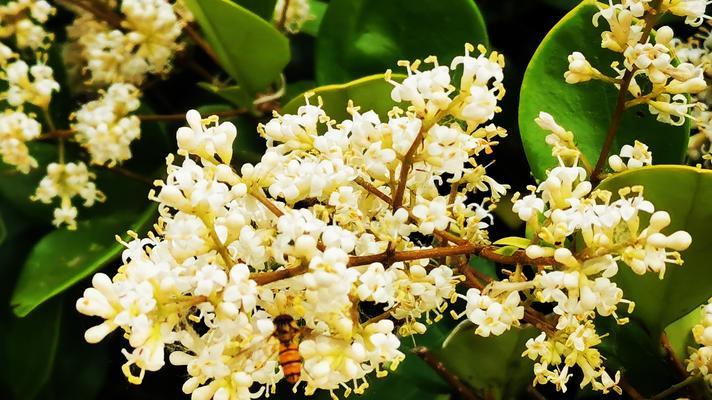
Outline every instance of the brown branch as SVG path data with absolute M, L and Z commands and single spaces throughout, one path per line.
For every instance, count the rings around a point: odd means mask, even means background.
M 442 378 L 453 387 L 453 388 L 462 399 L 469 400 L 477 400 L 482 398 L 474 393 L 473 391 L 462 382 L 460 378 L 451 371 L 439 360 L 435 356 L 428 348 L 421 346 L 412 349 L 412 352 L 422 359 L 427 364 Z
M 613 113 L 612 119 L 602 148 L 595 166 L 591 174 L 591 180 L 596 182 L 601 181 L 599 177 L 606 163 L 614 139 L 616 135 L 626 108 L 626 101 L 627 93 L 638 67 L 633 66 L 632 70 L 627 70 L 624 75 L 620 85 L 617 101 Z M 655 22 L 659 16 L 658 12 L 661 2 L 660 0 L 656 6 L 645 16 L 645 25 L 639 43 L 644 43 L 647 41 Z
M 40 135 L 37 139 L 38 140 L 61 139 L 71 137 L 75 132 L 70 129 L 61 129 L 59 130 L 52 130 L 44 134 Z
M 264 272 L 257 272 L 250 274 L 250 279 L 254 280 L 258 285 L 265 285 L 273 282 L 298 276 L 303 274 L 307 272 L 306 266 L 300 266 L 298 267 L 287 268 L 279 270 Z
M 137 173 L 121 167 L 115 166 L 111 167 L 104 165 L 94 165 L 95 167 L 103 169 L 117 174 L 126 177 L 130 179 L 144 183 L 148 185 L 153 186 L 154 180 Z
M 517 250 L 509 256 L 496 253 L 500 248 L 496 246 L 475 245 L 476 247 L 472 254 L 498 263 L 512 265 L 520 264 L 527 265 L 560 265 L 551 257 L 531 258 L 527 256 L 524 250 Z M 391 205 L 391 198 L 387 195 L 361 177 L 356 177 L 355 182 L 359 185 L 385 202 Z M 470 242 L 451 233 L 440 230 L 434 230 L 433 234 L 443 239 L 459 245 L 471 245 Z M 408 211 L 412 223 L 417 223 L 417 219 L 408 208 L 402 207 Z
M 620 381 L 619 385 L 621 388 L 631 399 L 636 400 L 645 400 L 645 397 L 635 388 L 629 383 L 625 377 L 623 377 Z
M 284 215 L 284 212 L 282 211 L 262 193 L 261 189 L 258 191 L 251 191 L 250 194 L 257 200 L 262 204 L 273 214 L 278 218 Z
M 83 9 L 93 15 L 98 19 L 106 23 L 115 29 L 121 29 L 122 17 L 111 10 L 91 0 L 63 0 L 58 3 L 63 3 Z
M 673 349 L 668 337 L 666 333 L 663 332 L 660 339 L 660 343 L 665 352 L 669 362 L 674 366 L 681 378 L 685 378 L 689 375 L 685 367 Z
M 351 256 L 348 263 L 348 267 L 353 267 L 367 265 L 377 262 L 382 262 L 386 261 L 395 262 L 435 258 L 447 256 L 472 254 L 478 251 L 477 245 L 467 244 L 465 245 L 412 250 L 396 252 L 385 252 L 371 255 L 361 256 Z
M 288 9 L 290 4 L 290 0 L 285 0 L 284 3 L 277 25 L 278 30 L 284 32 L 285 30 Z
M 139 119 L 143 122 L 172 121 L 183 121 L 186 117 L 186 113 L 179 113 L 177 114 L 151 114 L 137 115 Z M 237 108 L 228 110 L 215 112 L 211 113 L 211 114 L 219 117 L 226 118 L 232 117 L 243 114 L 249 111 L 244 108 Z
M 183 28 L 187 35 L 208 55 L 217 65 L 222 66 L 219 58 L 216 52 L 212 48 L 208 42 L 203 38 L 191 24 L 185 24 Z

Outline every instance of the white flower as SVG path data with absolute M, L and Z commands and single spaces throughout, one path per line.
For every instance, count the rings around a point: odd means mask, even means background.
M 139 120 L 137 116 L 128 116 L 129 113 L 138 109 L 140 103 L 138 99 L 139 93 L 138 89 L 131 84 L 112 84 L 103 94 L 100 99 L 84 104 L 74 115 L 75 122 L 71 127 L 76 133 L 76 140 L 86 148 L 92 159 L 92 163 L 113 165 L 131 158 L 130 144 L 139 137 L 141 133 Z

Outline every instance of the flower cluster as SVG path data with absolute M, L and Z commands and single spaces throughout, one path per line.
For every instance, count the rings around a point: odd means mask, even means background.
M 158 202 L 160 215 L 154 232 L 124 244 L 123 265 L 114 278 L 98 273 L 76 306 L 79 311 L 105 320 L 85 333 L 87 341 L 95 343 L 117 328 L 123 331 L 129 343 L 124 371 L 131 382 L 139 383 L 145 372 L 158 370 L 165 364 L 164 351 L 173 365 L 185 365 L 190 376 L 182 390 L 199 399 L 245 399 L 273 391 L 275 383 L 286 374 L 279 365 L 277 324 L 286 317 L 296 322 L 302 369 L 298 383 L 304 383 L 306 394 L 318 389 L 362 392 L 368 386 L 367 375 L 383 376 L 403 358 L 398 336 L 425 332 L 428 323 L 439 320 L 449 303 L 457 299 L 456 285 L 463 280 L 450 266 L 425 254 L 438 249 L 421 243 L 423 235 L 439 237 L 460 233 L 462 242 L 486 245 L 491 203 L 507 189 L 490 178 L 476 159 L 482 153 L 488 154 L 505 131 L 487 122 L 498 110 L 496 102 L 503 95 L 502 78 L 503 58 L 496 53 L 472 56 L 473 46 L 467 46 L 466 55 L 456 58 L 451 66 L 440 66 L 433 56 L 425 61 L 433 67 L 422 71 L 420 62 L 406 63 L 408 76 L 401 81 L 388 77 L 394 86 L 391 97 L 406 108 L 395 107 L 385 117 L 349 104 L 350 119 L 334 122 L 319 105 L 305 104 L 295 114 L 279 115 L 258 129 L 269 145 L 259 164 L 244 164 L 238 172 L 230 165 L 236 126 L 213 117 L 202 119 L 196 110 L 187 112 L 188 126 L 177 130 L 178 160 L 172 155 L 167 158 L 167 177 L 149 197 Z M 440 196 L 437 184 L 447 181 L 454 187 L 450 196 Z M 481 204 L 468 202 L 471 193 L 491 194 Z M 463 66 L 458 86 L 452 85 L 450 72 Z
M 105 91 L 101 92 L 101 98 L 84 104 L 74 115 L 75 123 L 71 126 L 75 133 L 75 139 L 87 150 L 93 163 L 102 165 L 108 163 L 110 166 L 131 158 L 130 144 L 140 136 L 140 121 L 136 115 L 127 115 L 140 107 L 139 90 L 131 84 L 116 83 L 112 85 Z
M 141 84 L 148 74 L 164 74 L 170 71 L 173 56 L 182 46 L 178 40 L 182 30 L 181 21 L 168 0 L 121 0 L 119 9 L 122 15 L 113 15 L 119 19 L 113 22 L 115 26 L 110 25 L 110 21 L 97 20 L 94 15 L 78 9 L 78 16 L 67 29 L 68 35 L 73 44 L 67 57 L 80 61 L 93 84 L 102 86 L 114 83 L 124 83 Z
M 47 22 L 50 16 L 56 11 L 47 1 L 41 0 L 12 0 L 0 6 L 0 40 L 7 40 L 13 37 L 16 46 L 21 49 L 26 49 L 37 50 L 45 46 L 48 41 L 52 39 L 52 34 L 45 31 L 42 25 Z M 2 56 L 4 45 L 0 44 L 0 64 L 2 64 Z
M 653 22 L 666 12 L 685 17 L 687 23 L 697 27 L 706 17 L 705 12 L 707 1 L 689 1 L 667 0 L 657 2 L 655 8 L 650 0 L 624 0 L 617 4 L 600 5 L 600 11 L 593 16 L 593 25 L 598 26 L 602 17 L 609 27 L 602 34 L 601 47 L 622 54 L 622 62 L 616 61 L 611 66 L 616 72 L 616 76 L 608 76 L 592 66 L 581 52 L 574 52 L 569 57 L 569 69 L 564 75 L 567 82 L 572 84 L 592 80 L 600 80 L 614 85 L 618 88 L 625 85 L 631 98 L 624 103 L 626 108 L 646 104 L 650 112 L 657 116 L 658 121 L 674 125 L 682 125 L 688 117 L 692 117 L 693 108 L 699 107 L 697 102 L 688 102 L 687 94 L 703 92 L 707 86 L 703 75 L 704 69 L 690 62 L 676 63 L 674 51 L 673 30 L 668 26 L 658 27 L 654 39 L 650 39 Z
M 17 111 L 7 110 L 0 115 L 0 154 L 4 163 L 15 166 L 17 170 L 23 173 L 28 173 L 32 168 L 36 168 L 38 164 L 35 158 L 30 155 L 26 142 L 39 137 L 41 130 L 41 125 L 30 115 Z
M 712 74 L 712 43 L 708 26 L 703 26 L 696 34 L 684 42 L 678 39 L 674 39 L 675 52 L 680 61 L 693 64 L 704 71 L 704 76 L 708 84 L 707 90 L 692 95 L 694 100 L 705 106 L 693 109 L 692 126 L 693 130 L 689 141 L 688 152 L 691 161 L 696 162 L 702 161 L 703 165 L 708 168 L 712 165 L 712 155 L 710 151 L 712 140 L 712 113 L 708 110 L 712 101 L 709 90 L 709 78 Z
M 94 175 L 83 162 L 71 163 L 50 163 L 47 167 L 47 174 L 40 182 L 32 199 L 47 204 L 52 203 L 52 199 L 56 197 L 60 199 L 60 206 L 54 210 L 54 217 L 53 224 L 57 226 L 66 224 L 69 229 L 76 229 L 76 218 L 78 211 L 72 204 L 72 198 L 78 196 L 83 199 L 84 207 L 90 207 L 97 201 L 101 202 L 105 199 L 103 193 L 98 190 L 93 182 Z
M 538 185 L 529 188 L 531 193 L 520 198 L 516 194 L 513 209 L 532 233 L 531 242 L 525 249 L 525 254 L 539 266 L 534 278 L 528 278 L 518 270 L 504 280 L 492 283 L 483 290 L 484 296 L 472 288 L 467 296 L 482 302 L 482 314 L 490 312 L 492 298 L 499 300 L 498 318 L 480 318 L 478 331 L 500 333 L 513 325 L 511 316 L 524 311 L 515 307 L 522 295 L 539 303 L 551 303 L 556 317 L 555 329 L 528 341 L 524 355 L 535 361 L 536 384 L 553 383 L 564 392 L 570 375 L 569 369 L 578 365 L 583 375 L 581 387 L 591 384 L 592 388 L 606 393 L 612 389 L 620 393 L 618 373 L 612 378 L 604 368 L 602 356 L 595 346 L 601 343 L 601 336 L 596 331 L 593 321 L 596 316 L 613 316 L 619 324 L 627 323 L 627 318 L 617 315 L 621 303 L 628 305 L 628 312 L 632 311 L 633 304 L 623 298 L 623 291 L 610 279 L 618 273 L 620 261 L 637 274 L 652 272 L 663 278 L 668 263 L 683 264 L 679 252 L 692 243 L 688 232 L 678 231 L 668 235 L 661 232 L 670 224 L 670 215 L 664 211 L 655 211 L 653 204 L 644 199 L 642 187 L 622 188 L 616 200 L 613 193 L 601 189 L 593 190 L 585 169 L 579 166 L 577 157 L 569 164 L 559 155 L 560 165 L 547 172 L 547 178 Z M 623 148 L 620 156 L 612 156 L 613 169 L 641 166 L 650 155 L 642 143 Z M 551 130 L 557 139 L 564 138 L 575 150 L 570 132 L 559 126 L 550 115 L 543 113 L 538 119 Z M 561 151 L 561 141 L 551 139 L 552 152 L 556 157 Z M 647 226 L 643 224 L 645 214 L 650 214 Z M 628 164 L 624 164 L 620 157 L 629 156 Z
M 53 43 L 53 35 L 45 31 L 43 26 L 56 11 L 47 1 L 15 0 L 0 6 L 0 78 L 8 86 L 0 95 L 12 108 L 0 115 L 0 155 L 5 163 L 14 166 L 19 173 L 26 173 L 39 166 L 27 143 L 41 137 L 58 138 L 58 163 L 47 166 L 47 175 L 32 198 L 49 204 L 54 196 L 61 199 L 55 214 L 54 224 L 75 227 L 77 211 L 70 197 L 78 195 L 86 207 L 104 199 L 91 181 L 94 176 L 82 162 L 65 164 L 65 139 L 74 140 L 87 150 L 91 164 L 112 167 L 131 158 L 130 144 L 141 136 L 139 117 L 130 114 L 139 108 L 141 92 L 137 85 L 143 82 L 148 74 L 164 75 L 170 71 L 173 55 L 183 46 L 178 39 L 182 30 L 182 23 L 172 3 L 166 0 L 132 0 L 97 2 L 89 7 L 64 5 L 79 15 L 68 29 L 70 43 L 63 48 L 67 66 L 77 66 L 75 89 L 98 90 L 100 98 L 82 105 L 71 115 L 70 130 L 62 130 L 50 111 L 53 95 L 61 89 L 48 62 L 49 48 Z M 180 15 L 188 15 L 183 9 Z
M 700 346 L 693 350 L 687 362 L 687 371 L 693 374 L 702 376 L 707 384 L 712 387 L 712 297 L 704 307 L 702 321 L 693 327 L 692 331 L 695 342 Z

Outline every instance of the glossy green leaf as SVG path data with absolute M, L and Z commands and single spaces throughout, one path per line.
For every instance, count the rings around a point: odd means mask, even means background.
M 237 85 L 222 87 L 205 82 L 199 82 L 198 86 L 216 95 L 221 97 L 237 107 L 252 108 L 253 105 L 249 94 L 241 87 Z
M 520 398 L 521 392 L 533 380 L 533 362 L 527 358 L 523 358 L 521 354 L 525 349 L 525 343 L 528 339 L 536 336 L 539 332 L 534 327 L 514 328 L 499 336 L 482 337 L 475 334 L 475 327 L 470 321 L 463 321 L 452 332 L 445 341 L 442 348 L 438 353 L 439 358 L 451 372 L 456 375 L 472 388 L 490 393 L 500 399 L 505 398 Z
M 679 360 L 686 360 L 689 356 L 688 347 L 692 346 L 697 348 L 691 331 L 695 325 L 700 324 L 704 315 L 702 306 L 701 306 L 694 309 L 688 314 L 672 323 L 665 328 L 664 332 L 667 337 L 673 351 Z
M 289 61 L 290 55 L 288 40 L 270 23 L 244 8 L 226 0 L 186 0 L 186 4 L 193 13 L 204 33 L 207 40 L 219 58 L 223 68 L 241 86 L 252 95 L 264 90 L 272 83 L 278 80 L 280 74 Z
M 360 107 L 360 112 L 364 113 L 369 110 L 374 110 L 381 118 L 385 118 L 388 112 L 397 104 L 390 96 L 393 86 L 385 80 L 383 73 L 362 78 L 343 84 L 321 86 L 309 91 L 316 95 L 309 99 L 311 104 L 316 104 L 320 96 L 323 102 L 323 108 L 327 115 L 340 122 L 351 117 L 347 111 L 349 100 L 353 100 L 354 105 Z M 298 107 L 307 103 L 302 93 L 288 102 L 282 109 L 282 114 L 296 114 Z M 394 79 L 401 78 L 398 74 Z
M 507 245 L 502 247 L 501 247 L 494 252 L 497 254 L 503 255 L 505 256 L 509 256 L 513 255 L 516 251 L 520 249 L 519 246 Z
M 18 400 L 31 400 L 37 397 L 44 384 L 49 380 L 55 363 L 62 310 L 60 298 L 45 304 L 29 317 L 21 319 L 13 318 L 1 329 L 8 330 L 4 343 L 0 344 L 0 359 L 2 375 L 2 379 L 11 390 L 13 397 Z
M 310 17 L 304 24 L 300 31 L 313 36 L 317 36 L 319 31 L 320 26 L 327 9 L 328 5 L 327 3 L 317 0 L 309 0 L 310 13 Z
M 103 389 L 107 376 L 110 359 L 110 344 L 105 342 L 94 344 L 87 343 L 84 338 L 84 331 L 90 326 L 87 317 L 74 311 L 74 301 L 67 301 L 64 305 L 65 309 L 62 318 L 58 344 L 61 354 L 56 358 L 53 372 L 37 399 L 44 400 L 100 400 L 99 393 Z M 116 355 L 112 352 L 111 356 L 116 360 Z M 33 314 L 26 318 L 32 318 Z
M 413 60 L 435 55 L 439 57 L 442 63 L 449 63 L 452 58 L 463 53 L 465 43 L 488 44 L 488 39 L 483 18 L 474 0 L 429 0 L 416 5 L 410 0 L 332 0 L 329 5 L 321 23 L 317 40 L 316 65 L 316 75 L 318 84 L 343 83 L 368 74 L 382 73 L 394 67 L 399 60 Z
M 497 240 L 492 244 L 499 245 L 509 245 L 514 246 L 521 249 L 526 249 L 531 243 L 531 239 L 524 238 L 520 237 L 512 236 L 511 237 L 507 237 Z
M 712 195 L 712 171 L 683 166 L 652 166 L 618 174 L 603 181 L 599 187 L 616 193 L 619 188 L 636 185 L 644 186 L 644 197 L 655 205 L 656 210 L 666 210 L 670 215 L 673 223 L 662 232 L 668 234 L 678 230 L 684 230 L 691 234 L 693 241 L 689 249 L 680 253 L 685 262 L 682 266 L 668 264 L 665 275 L 661 281 L 655 273 L 648 273 L 642 276 L 634 274 L 629 268 L 622 266 L 615 279 L 624 292 L 624 297 L 637 303 L 632 317 L 639 319 L 652 334 L 659 334 L 665 326 L 687 314 L 710 297 L 712 285 L 712 267 L 709 262 L 712 245 L 712 236 L 709 231 L 712 224 L 712 208 L 708 205 Z
M 26 260 L 15 288 L 11 302 L 16 315 L 23 317 L 40 305 L 70 287 L 75 283 L 93 273 L 117 257 L 124 247 L 115 240 L 115 234 L 121 234 L 129 229 L 139 232 L 145 231 L 155 220 L 155 207 L 151 207 L 139 216 L 132 216 L 129 220 L 136 221 L 132 226 L 126 223 L 126 216 L 109 216 L 80 222 L 76 231 L 57 229 L 48 234 L 37 243 Z M 125 240 L 129 238 L 123 235 Z
M 592 17 L 598 10 L 594 0 L 585 0 L 565 16 L 547 35 L 533 56 L 525 73 L 520 95 L 519 114 L 519 126 L 523 144 L 529 164 L 536 179 L 544 179 L 546 169 L 553 167 L 558 163 L 551 155 L 551 149 L 545 142 L 545 136 L 549 133 L 538 127 L 534 120 L 541 111 L 550 113 L 561 126 L 573 132 L 578 146 L 591 164 L 596 163 L 611 121 L 617 98 L 617 89 L 612 85 L 598 81 L 591 81 L 572 85 L 565 82 L 563 75 L 568 69 L 568 55 L 575 51 L 582 52 L 594 67 L 604 72 L 609 71 L 611 62 L 620 58 L 619 54 L 600 47 L 600 34 L 606 23 L 596 28 L 591 23 Z M 648 111 L 646 106 L 636 106 L 625 112 L 611 152 L 616 154 L 622 145 L 631 144 L 637 139 L 647 144 L 653 153 L 655 163 L 679 163 L 684 159 L 689 133 L 689 124 L 677 127 L 658 122 Z
M 596 325 L 597 331 L 604 336 L 601 344 L 597 346 L 606 360 L 606 366 L 609 372 L 621 371 L 626 380 L 646 397 L 657 393 L 675 383 L 679 379 L 673 367 L 666 362 L 664 354 L 657 337 L 649 335 L 644 326 L 634 319 L 627 324 L 619 326 L 613 318 L 607 317 L 596 319 Z

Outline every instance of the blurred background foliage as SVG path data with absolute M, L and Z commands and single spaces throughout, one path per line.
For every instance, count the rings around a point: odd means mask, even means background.
M 245 106 L 250 112 L 231 119 L 239 128 L 234 152 L 238 162 L 257 162 L 264 147 L 254 127 L 271 116 L 251 99 L 276 87 L 282 71 L 287 93 L 277 101 L 283 111 L 293 111 L 304 100 L 297 95 L 316 86 L 341 84 L 390 69 L 398 73 L 397 60 L 423 58 L 435 52 L 444 64 L 461 52 L 464 42 L 483 43 L 506 56 L 505 80 L 506 94 L 495 122 L 509 131 L 510 136 L 497 147 L 496 160 L 488 169 L 490 175 L 520 191 L 533 181 L 519 134 L 519 94 L 527 65 L 547 33 L 578 2 L 574 0 L 477 0 L 477 5 L 471 0 L 311 0 L 313 18 L 299 34 L 284 36 L 271 27 L 275 0 L 234 0 L 240 7 L 231 7 L 221 0 L 186 0 L 216 53 L 217 61 L 196 46 L 184 53 L 169 78 L 146 83 L 142 113 L 177 114 L 194 107 L 207 114 Z M 77 232 L 52 229 L 50 209 L 27 200 L 40 176 L 19 176 L 0 164 L 0 369 L 0 398 L 21 400 L 44 399 L 150 399 L 154 400 L 187 398 L 180 389 L 186 375 L 182 367 L 165 366 L 159 373 L 148 373 L 142 386 L 131 386 L 121 373 L 123 337 L 116 333 L 98 345 L 85 344 L 82 333 L 94 323 L 76 312 L 73 305 L 94 272 L 116 270 L 121 249 L 113 235 L 131 229 L 145 232 L 155 219 L 155 208 L 147 199 L 149 184 L 113 174 L 99 174 L 97 183 L 110 199 L 107 203 L 84 211 Z M 445 317 L 424 335 L 403 340 L 405 352 L 416 346 L 426 346 L 466 383 L 491 398 L 584 398 L 594 396 L 575 387 L 565 394 L 554 394 L 550 387 L 538 388 L 539 393 L 528 390 L 532 377 L 530 360 L 522 358 L 523 343 L 537 332 L 530 328 L 511 331 L 499 337 L 483 339 Z M 603 348 L 613 368 L 641 367 L 629 378 L 654 393 L 680 380 L 661 353 L 654 329 L 634 321 L 629 329 L 617 332 L 612 328 Z M 450 386 L 421 359 L 411 354 L 398 370 L 384 379 L 371 378 L 371 387 L 363 397 L 436 400 L 459 398 Z M 160 176 L 166 154 L 175 148 L 173 134 L 181 121 L 142 124 L 142 139 L 133 145 L 134 159 L 123 166 L 149 181 Z M 380 76 L 344 86 L 331 86 L 317 90 L 331 116 L 338 118 L 350 97 L 365 108 L 390 109 L 389 89 Z M 490 234 L 494 238 L 521 234 L 522 227 L 503 204 Z M 677 322 L 667 329 L 676 351 L 683 355 L 696 312 Z M 40 142 L 32 150 L 42 165 L 52 160 L 57 151 Z M 62 43 L 63 28 L 72 16 L 62 9 L 51 27 Z M 65 116 L 73 101 L 65 92 L 66 101 L 53 102 L 53 111 Z M 296 398 L 288 386 L 279 384 L 277 398 Z M 497 266 L 481 262 L 475 267 L 495 275 Z M 204 74 L 184 66 L 196 62 Z M 239 14 L 241 23 L 231 23 L 231 18 Z M 328 394 L 318 393 L 318 398 L 329 399 Z

